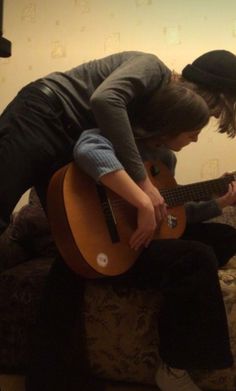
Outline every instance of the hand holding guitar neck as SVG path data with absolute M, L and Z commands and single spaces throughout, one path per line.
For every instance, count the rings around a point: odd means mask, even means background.
M 232 181 L 230 184 L 229 182 L 228 191 L 225 195 L 216 199 L 216 201 L 221 209 L 222 209 L 228 206 L 232 206 L 236 205 L 236 181 Z M 225 175 L 226 176 L 230 174 Z

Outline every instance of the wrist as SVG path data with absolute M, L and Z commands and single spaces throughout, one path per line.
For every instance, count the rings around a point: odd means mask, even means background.
M 222 198 L 218 198 L 217 200 L 216 198 L 216 202 L 219 208 L 222 209 L 223 209 L 227 206 L 228 206 L 226 201 Z
M 140 199 L 136 206 L 138 210 L 145 209 L 154 209 L 153 206 L 151 199 L 147 196 L 147 197 Z
M 143 190 L 144 190 L 152 184 L 149 178 L 150 177 L 147 177 L 137 183 L 138 186 Z

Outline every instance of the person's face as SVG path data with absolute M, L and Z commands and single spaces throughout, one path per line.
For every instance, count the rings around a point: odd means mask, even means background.
M 155 145 L 156 144 L 157 146 L 161 144 L 170 149 L 173 151 L 177 152 L 191 143 L 195 143 L 198 141 L 198 137 L 201 131 L 202 130 L 192 130 L 194 131 L 187 132 L 183 132 L 173 137 L 167 136 L 162 138 L 161 142 L 160 144 L 160 139 L 158 140 L 153 139 L 151 143 Z
M 180 134 L 173 137 L 167 137 L 164 139 L 162 144 L 168 148 L 172 150 L 177 152 L 179 151 L 186 146 L 193 142 L 197 142 L 198 141 L 198 137 L 201 131 L 202 130 L 195 130 L 193 131 L 187 131 L 180 133 Z

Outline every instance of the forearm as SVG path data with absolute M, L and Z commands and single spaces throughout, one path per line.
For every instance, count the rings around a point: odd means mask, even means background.
M 130 177 L 125 170 L 120 170 L 118 171 L 114 171 L 104 175 L 100 178 L 100 182 L 110 189 L 116 193 L 132 205 L 139 209 L 142 208 L 151 207 L 151 200 L 144 192 Z
M 119 195 L 129 203 L 135 207 L 137 211 L 137 226 L 130 238 L 129 242 L 131 249 L 138 250 L 142 246 L 148 246 L 153 238 L 153 235 L 157 226 L 155 215 L 155 211 L 154 207 L 150 198 L 130 177 L 123 169 L 119 171 L 113 172 L 102 176 L 100 180 L 104 185 L 112 190 Z
M 105 101 L 98 99 L 93 104 L 93 110 L 97 115 L 97 121 L 102 133 L 112 144 L 114 148 L 115 154 L 130 176 L 135 181 L 142 180 L 145 176 L 145 169 L 140 154 L 136 145 L 130 122 L 128 116 L 127 111 L 125 107 L 114 107 L 114 102 Z
M 141 208 L 151 204 L 151 200 L 140 187 L 139 184 L 136 184 L 124 169 L 124 168 L 116 157 L 114 149 L 111 143 L 99 133 L 99 130 L 93 130 L 83 132 L 75 146 L 74 151 L 74 157 L 77 165 L 96 181 L 99 181 L 119 195 L 131 204 L 137 208 Z

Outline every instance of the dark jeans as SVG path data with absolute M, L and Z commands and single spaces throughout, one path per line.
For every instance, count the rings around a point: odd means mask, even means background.
M 0 117 L 0 154 L 1 158 L 0 171 L 1 184 L 0 189 L 0 232 L 4 230 L 9 223 L 10 215 L 23 193 L 33 186 L 37 186 L 42 180 L 45 181 L 59 168 L 72 160 L 73 156 L 72 152 L 74 144 L 82 130 L 77 126 L 76 131 L 76 135 L 72 134 L 69 118 L 67 124 L 61 112 L 55 110 L 48 98 L 37 89 L 37 83 L 32 83 L 22 89 L 13 101 L 9 104 Z
M 160 337 L 160 355 L 170 366 L 189 369 L 214 369 L 230 367 L 233 362 L 229 344 L 228 330 L 225 311 L 217 273 L 218 266 L 224 265 L 236 252 L 236 230 L 226 225 L 209 223 L 189 226 L 180 240 L 162 240 L 153 242 L 143 253 L 133 267 L 125 275 L 101 280 L 101 284 L 125 285 L 141 289 L 151 287 L 162 293 L 163 299 L 160 313 L 157 320 Z M 33 350 L 33 358 L 27 379 L 27 391 L 52 390 L 71 391 L 77 388 L 82 391 L 89 390 L 102 390 L 102 383 L 94 382 L 90 375 L 89 364 L 86 358 L 85 333 L 83 321 L 83 294 L 84 280 L 72 273 L 62 261 L 58 259 L 53 266 L 48 279 L 37 328 L 38 332 L 37 337 L 32 340 L 38 341 Z
M 86 391 L 99 391 L 103 389 L 102 381 L 95 380 L 91 377 L 87 360 L 85 340 L 86 340 L 83 319 L 83 302 L 84 280 L 77 276 L 68 268 L 62 259 L 58 257 L 54 263 L 48 276 L 39 314 L 36 326 L 32 333 L 30 344 L 30 356 L 28 372 L 26 378 L 26 391 L 73 391 L 77 390 Z
M 160 291 L 163 297 L 161 309 L 158 318 L 158 324 L 160 340 L 159 352 L 162 358 L 169 366 L 190 369 L 217 369 L 230 367 L 233 362 L 229 344 L 228 328 L 224 304 L 218 278 L 217 270 L 219 266 L 223 266 L 236 252 L 236 229 L 223 224 L 203 223 L 188 226 L 184 235 L 180 240 L 167 240 L 155 241 L 143 253 L 132 269 L 125 275 L 118 278 L 119 282 L 134 284 L 142 289 L 146 287 L 151 287 Z

